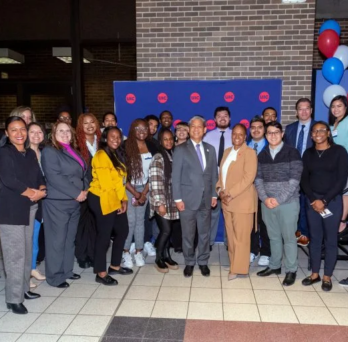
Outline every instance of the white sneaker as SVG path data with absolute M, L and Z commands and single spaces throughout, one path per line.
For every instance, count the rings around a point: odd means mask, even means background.
M 133 268 L 133 263 L 131 254 L 128 252 L 123 252 L 122 258 L 121 267 L 128 268 Z
M 149 256 L 156 256 L 156 250 L 151 242 L 146 242 L 144 245 L 144 249 L 145 253 Z
M 266 256 L 260 256 L 258 263 L 259 266 L 269 266 L 269 261 L 270 257 Z
M 134 254 L 135 263 L 137 267 L 141 267 L 145 265 L 145 262 L 144 257 L 142 252 L 141 251 Z
M 134 254 L 136 250 L 135 249 L 135 243 L 133 242 L 130 247 L 129 252 L 130 254 Z
M 251 264 L 255 261 L 256 257 L 257 256 L 253 253 L 250 253 L 250 264 Z

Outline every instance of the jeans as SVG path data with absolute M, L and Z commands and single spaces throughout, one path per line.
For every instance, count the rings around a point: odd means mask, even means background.
M 42 223 L 36 220 L 35 219 L 33 234 L 33 240 L 32 259 L 32 268 L 33 270 L 36 269 L 36 265 L 37 257 L 39 250 L 39 236 L 41 224 Z

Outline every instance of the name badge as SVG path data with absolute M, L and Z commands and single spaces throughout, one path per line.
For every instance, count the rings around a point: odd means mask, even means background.
M 337 129 L 335 130 L 333 130 L 332 133 L 332 137 L 337 137 L 338 135 Z
M 320 214 L 324 219 L 333 215 L 333 214 L 330 210 L 326 208 L 323 212 L 320 213 Z

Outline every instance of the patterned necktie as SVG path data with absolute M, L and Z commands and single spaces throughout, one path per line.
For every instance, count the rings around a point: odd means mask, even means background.
M 302 152 L 304 137 L 304 131 L 305 125 L 302 125 L 302 127 L 298 138 L 297 147 L 296 147 L 297 149 L 300 153 L 302 156 Z
M 203 171 L 204 169 L 204 167 L 202 155 L 200 148 L 200 144 L 197 144 L 196 147 L 196 151 L 202 168 Z
M 255 150 L 256 154 L 258 153 L 257 146 L 258 148 L 258 143 L 254 143 L 254 145 L 253 149 Z
M 220 141 L 219 143 L 218 160 L 218 165 L 219 167 L 223 156 L 224 150 L 224 143 L 225 145 L 224 135 L 225 131 L 221 131 Z

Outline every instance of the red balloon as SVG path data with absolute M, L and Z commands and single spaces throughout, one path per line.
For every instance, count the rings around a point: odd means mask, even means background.
M 339 45 L 339 37 L 337 33 L 333 30 L 331 29 L 327 29 L 320 34 L 318 40 L 318 47 L 320 52 L 328 58 L 333 57 L 334 54 Z

